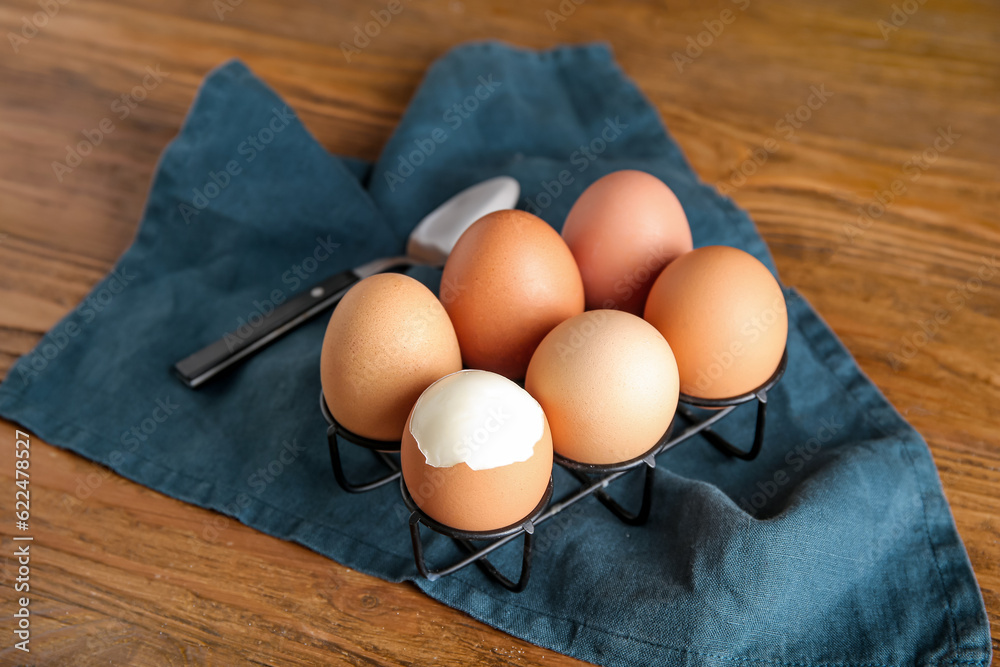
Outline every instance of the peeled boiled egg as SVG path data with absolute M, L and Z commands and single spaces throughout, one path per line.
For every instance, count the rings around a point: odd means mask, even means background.
M 546 491 L 552 471 L 552 441 L 547 420 L 539 403 L 517 384 L 497 374 L 479 370 L 465 370 L 447 376 L 434 383 L 422 393 L 414 406 L 404 429 L 401 450 L 403 480 L 416 505 L 431 518 L 449 527 L 471 531 L 489 531 L 507 527 L 525 519 L 540 502 Z
M 584 283 L 587 309 L 614 308 L 641 316 L 646 299 L 653 283 L 663 268 L 677 257 L 693 248 L 691 231 L 684 210 L 672 190 L 655 176 L 642 171 L 622 170 L 604 176 L 589 186 L 576 201 L 564 224 L 562 235 L 575 257 Z
M 767 267 L 751 255 L 739 249 L 725 246 L 707 246 L 687 253 L 670 264 L 655 282 L 646 303 L 645 318 L 663 334 L 676 355 L 682 393 L 704 399 L 727 399 L 751 392 L 768 380 L 777 368 L 784 351 L 788 328 L 786 305 L 781 288 Z
M 503 210 L 486 215 L 468 228 L 459 239 L 447 260 L 442 277 L 441 299 L 454 324 L 464 361 L 468 367 L 492 371 L 516 380 L 523 378 L 532 354 L 543 337 L 560 322 L 584 310 L 584 290 L 580 274 L 571 252 L 557 232 L 541 219 L 525 211 Z
M 593 310 L 566 320 L 552 330 L 537 348 L 528 368 L 525 388 L 541 405 L 550 423 L 554 450 L 560 455 L 578 462 L 592 464 L 612 464 L 630 460 L 650 450 L 664 435 L 675 415 L 679 392 L 677 364 L 670 346 L 653 326 L 635 315 L 615 310 Z
M 441 303 L 429 289 L 415 279 L 399 274 L 378 274 L 362 280 L 350 289 L 333 312 L 325 334 L 321 355 L 321 379 L 324 396 L 332 415 L 347 429 L 361 436 L 377 440 L 394 441 L 400 439 L 409 412 L 424 389 L 440 378 L 462 368 L 461 356 L 455 331 Z

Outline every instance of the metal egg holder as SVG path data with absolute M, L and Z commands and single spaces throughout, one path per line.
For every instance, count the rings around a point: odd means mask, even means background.
M 535 528 L 588 496 L 593 496 L 624 524 L 640 526 L 648 520 L 651 510 L 656 457 L 699 434 L 724 454 L 748 461 L 756 458 L 762 447 L 766 420 L 767 392 L 779 381 L 788 363 L 785 350 L 776 370 L 768 380 L 754 391 L 728 399 L 704 399 L 681 394 L 675 418 L 660 441 L 642 455 L 621 463 L 602 465 L 582 464 L 554 453 L 554 463 L 568 471 L 580 484 L 579 488 L 553 503 L 553 480 L 551 476 L 546 490 L 536 508 L 520 521 L 494 531 L 463 531 L 442 524 L 429 517 L 417 506 L 402 479 L 399 462 L 389 453 L 398 453 L 401 442 L 372 440 L 353 433 L 338 423 L 329 410 L 321 391 L 320 404 L 322 413 L 328 424 L 327 437 L 334 477 L 344 490 L 353 493 L 367 492 L 399 479 L 402 498 L 410 512 L 409 527 L 416 566 L 421 575 L 431 581 L 453 573 L 473 563 L 498 584 L 513 592 L 522 592 L 527 585 L 531 570 Z M 340 455 L 338 437 L 369 450 L 390 470 L 390 474 L 362 483 L 348 481 Z M 753 441 L 748 449 L 737 448 L 711 428 L 740 405 L 754 401 L 758 404 Z M 455 541 L 468 555 L 445 567 L 432 570 L 426 563 L 420 529 L 420 524 Z M 632 470 L 645 466 L 642 496 L 638 511 L 629 512 L 609 495 L 605 487 Z M 516 582 L 501 574 L 486 556 L 520 536 L 524 538 L 520 573 Z M 688 406 L 715 409 L 713 414 L 700 419 Z M 689 424 L 677 433 L 678 417 Z M 483 546 L 476 546 L 475 542 L 488 542 Z

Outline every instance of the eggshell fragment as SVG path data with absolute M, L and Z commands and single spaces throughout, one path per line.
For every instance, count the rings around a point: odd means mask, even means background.
M 404 428 L 401 451 L 402 472 L 405 485 L 417 506 L 431 518 L 453 528 L 471 531 L 490 531 L 506 527 L 524 519 L 540 502 L 548 485 L 552 468 L 552 440 L 547 420 L 538 403 L 516 384 L 496 374 L 477 370 L 467 370 L 447 376 L 429 387 L 416 403 Z
M 647 452 L 663 437 L 675 414 L 679 393 L 677 365 L 669 345 L 654 327 L 637 316 L 615 310 L 599 310 L 587 312 L 565 321 L 550 332 L 536 350 L 528 369 L 525 388 L 540 403 L 551 425 L 554 451 L 577 462 L 602 465 L 627 461 Z
M 320 372 L 324 397 L 333 416 L 347 429 L 364 437 L 387 441 L 399 440 L 409 412 L 423 390 L 439 378 L 461 369 L 461 356 L 456 335 L 446 312 L 434 294 L 420 282 L 402 274 L 378 274 L 362 280 L 349 290 L 332 314 L 324 338 L 320 363 Z
M 786 305 L 780 285 L 767 268 L 753 256 L 739 249 L 725 246 L 707 246 L 693 251 L 677 259 L 664 270 L 652 288 L 645 309 L 645 318 L 662 333 L 675 353 L 679 371 L 681 393 L 707 399 L 733 398 L 753 391 L 769 379 L 776 369 L 784 352 L 788 328 Z

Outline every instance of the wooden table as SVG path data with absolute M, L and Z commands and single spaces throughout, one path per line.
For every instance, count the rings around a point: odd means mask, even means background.
M 533 47 L 600 39 L 611 42 L 623 67 L 649 96 L 703 179 L 725 187 L 751 213 L 774 252 L 783 281 L 798 288 L 822 313 L 876 384 L 928 440 L 991 614 L 995 650 L 1000 642 L 1000 272 L 974 290 L 967 283 L 1000 248 L 1000 130 L 1000 6 L 987 2 L 886 2 L 722 0 L 716 3 L 588 0 L 403 2 L 403 9 L 348 63 L 340 46 L 389 1 L 280 3 L 276 0 L 49 1 L 49 18 L 34 0 L 0 2 L 2 25 L 24 39 L 5 38 L 0 57 L 0 372 L 5 372 L 101 278 L 132 240 L 158 155 L 177 131 L 205 73 L 236 55 L 285 97 L 329 151 L 374 159 L 431 61 L 462 40 L 494 37 Z M 304 549 L 234 524 L 217 543 L 203 541 L 197 528 L 214 515 L 121 479 L 98 466 L 36 440 L 32 458 L 33 529 L 39 554 L 32 564 L 33 653 L 36 664 L 303 664 L 339 660 L 351 664 L 569 664 L 575 661 L 501 634 L 425 597 L 411 585 L 392 585 L 358 574 Z M 166 74 L 76 169 L 56 176 L 52 164 L 110 113 L 111 105 L 158 65 Z M 14 425 L 0 422 L 0 482 L 12 489 Z M 0 590 L 4 617 L 13 609 L 13 592 L 6 582 Z M 10 494 L 2 494 L 2 531 L 9 533 Z M 0 663 L 17 662 L 6 633 Z M 46 24 L 34 34 L 21 20 Z M 13 566 L 5 546 L 5 580 Z M 933 327 L 939 311 L 948 321 Z

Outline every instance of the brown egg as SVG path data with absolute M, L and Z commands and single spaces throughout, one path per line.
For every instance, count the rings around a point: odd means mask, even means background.
M 552 442 L 548 424 L 539 404 L 516 384 L 496 374 L 477 370 L 466 370 L 443 378 L 425 391 L 414 407 L 403 433 L 401 460 L 404 483 L 418 507 L 434 520 L 457 529 L 472 531 L 492 531 L 512 525 L 526 518 L 544 497 L 552 471 Z
M 445 310 L 432 292 L 418 281 L 405 275 L 388 273 L 375 275 L 361 281 L 349 290 L 332 314 L 325 335 L 321 356 L 321 380 L 325 399 L 332 414 L 345 428 L 367 438 L 389 441 L 399 440 L 409 412 L 422 391 L 439 378 L 461 369 L 461 357 L 455 332 Z
M 669 345 L 654 327 L 637 316 L 614 310 L 598 310 L 587 312 L 565 321 L 550 332 L 538 347 L 528 368 L 525 388 L 540 403 L 550 423 L 554 450 L 562 456 L 582 463 L 609 464 L 627 461 L 648 451 L 663 437 L 675 413 L 679 391 L 677 365 Z
M 786 306 L 780 286 L 767 267 L 751 255 L 741 250 L 725 246 L 709 246 L 697 249 L 677 259 L 664 270 L 652 288 L 645 308 L 645 319 L 655 326 L 668 341 L 675 354 L 679 370 L 681 392 L 691 396 L 709 399 L 733 398 L 754 390 L 768 380 L 777 368 L 785 347 L 788 327 Z
M 460 238 L 447 260 L 442 279 L 442 300 L 454 324 L 465 364 L 469 367 L 493 371 L 515 380 L 523 378 L 532 354 L 540 341 L 554 326 L 585 309 L 583 285 L 573 256 L 559 234 L 541 219 L 524 211 L 504 210 L 488 214 L 473 224 Z
M 684 210 L 672 190 L 656 177 L 642 171 L 622 170 L 604 176 L 589 186 L 575 203 L 564 224 L 562 235 L 576 259 L 584 283 L 587 309 L 617 309 L 641 316 L 646 299 L 654 281 L 667 264 L 693 248 L 691 231 Z

